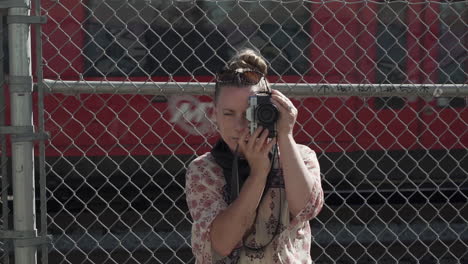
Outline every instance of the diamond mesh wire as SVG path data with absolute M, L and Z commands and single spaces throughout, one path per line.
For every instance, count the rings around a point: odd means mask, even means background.
M 322 212 L 312 223 L 314 244 L 311 252 L 315 263 L 462 263 L 468 261 L 468 208 L 467 97 L 295 97 L 294 83 L 355 84 L 462 84 L 467 84 L 467 1 L 207 1 L 91 0 L 87 1 L 43 1 L 42 10 L 49 20 L 42 28 L 44 78 L 62 81 L 85 80 L 139 82 L 179 82 L 181 95 L 154 96 L 139 94 L 138 88 L 131 94 L 83 94 L 74 89 L 67 94 L 49 94 L 45 100 L 45 128 L 52 135 L 46 150 L 48 230 L 54 239 L 48 255 L 51 263 L 193 263 L 190 247 L 190 220 L 183 190 L 185 168 L 194 157 L 208 150 L 216 139 L 210 122 L 211 100 L 209 96 L 193 96 L 182 87 L 185 82 L 210 82 L 214 74 L 235 51 L 242 47 L 256 47 L 270 63 L 270 82 L 291 83 L 289 95 L 300 111 L 295 131 L 298 143 L 309 145 L 319 153 L 326 201 Z

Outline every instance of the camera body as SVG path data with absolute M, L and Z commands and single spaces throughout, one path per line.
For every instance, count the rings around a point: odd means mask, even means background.
M 276 124 L 279 117 L 279 112 L 277 108 L 271 101 L 271 94 L 267 93 L 258 93 L 255 95 L 249 96 L 249 106 L 246 112 L 246 117 L 249 122 L 249 126 L 250 134 L 254 133 L 258 126 L 268 129 L 269 133 L 267 137 L 272 138 L 276 136 Z

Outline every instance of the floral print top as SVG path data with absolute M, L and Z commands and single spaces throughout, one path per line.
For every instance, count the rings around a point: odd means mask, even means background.
M 267 244 L 265 249 L 257 251 L 240 246 L 227 257 L 220 256 L 211 248 L 210 231 L 211 224 L 215 217 L 228 206 L 225 201 L 223 190 L 225 180 L 221 167 L 217 165 L 211 153 L 207 153 L 193 160 L 188 167 L 185 186 L 187 202 L 193 220 L 192 231 L 192 250 L 198 264 L 257 263 L 312 263 L 310 254 L 311 240 L 311 230 L 308 221 L 316 216 L 320 211 L 323 205 L 323 194 L 317 158 L 314 151 L 303 145 L 298 145 L 305 164 L 314 178 L 314 190 L 307 204 L 297 216 L 290 216 L 284 188 L 273 186 L 267 191 L 259 206 L 253 230 L 244 242 L 249 247 L 259 247 Z M 268 245 L 268 243 L 276 233 L 277 235 Z

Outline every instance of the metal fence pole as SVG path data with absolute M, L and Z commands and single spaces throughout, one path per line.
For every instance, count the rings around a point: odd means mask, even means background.
M 1 153 L 0 160 L 1 189 L 2 211 L 2 231 L 9 230 L 9 220 L 10 210 L 8 206 L 8 187 L 9 187 L 7 166 L 8 162 L 6 142 L 6 137 L 0 132 L 0 149 Z M 3 52 L 3 17 L 0 17 L 0 127 L 5 125 L 6 109 L 6 104 L 4 86 L 5 82 L 4 65 L 5 54 Z M 1 257 L 2 263 L 9 264 L 9 244 L 6 242 L 9 241 L 5 239 L 2 241 L 3 245 L 3 251 Z
M 282 83 L 272 83 L 271 87 L 289 95 L 306 97 L 315 96 L 326 96 L 330 97 L 345 96 L 418 96 L 430 97 L 453 96 L 468 96 L 468 85 L 464 84 L 336 84 Z M 205 82 L 140 82 L 134 81 L 130 82 L 126 81 L 87 81 L 83 80 L 75 81 L 56 80 L 44 79 L 44 83 L 50 93 L 78 94 L 82 93 L 105 94 L 140 94 L 163 95 L 178 95 L 182 94 L 201 95 L 209 95 L 214 93 L 214 82 L 209 83 Z
M 42 42 L 41 38 L 42 30 L 42 25 L 38 23 L 34 24 L 35 34 L 36 35 L 32 36 L 35 40 L 36 65 L 37 65 L 35 73 L 37 78 L 37 82 L 38 104 L 37 108 L 38 114 L 38 130 L 39 134 L 45 134 L 44 117 L 44 91 L 43 78 L 42 55 Z M 45 140 L 39 140 L 39 162 L 40 204 L 40 236 L 44 239 L 47 235 L 47 208 L 46 191 L 45 150 Z M 43 243 L 41 247 L 41 264 L 48 264 L 48 243 Z M 34 0 L 34 16 L 41 16 L 41 0 Z
M 32 127 L 32 96 L 31 65 L 30 42 L 30 33 L 28 24 L 20 21 L 11 21 L 8 26 L 9 33 L 10 75 L 11 115 L 12 126 Z M 34 167 L 33 146 L 32 139 L 25 135 L 15 137 L 12 141 L 12 164 L 13 186 L 13 215 L 15 232 L 29 234 L 28 237 L 36 237 L 34 191 Z M 14 245 L 15 257 L 15 264 L 29 264 L 36 263 L 36 246 L 26 243 L 19 244 L 15 239 Z M 25 8 L 9 8 L 9 15 L 21 18 L 29 15 L 29 9 Z M 20 84 L 14 90 L 12 84 L 12 80 L 15 80 L 16 84 Z

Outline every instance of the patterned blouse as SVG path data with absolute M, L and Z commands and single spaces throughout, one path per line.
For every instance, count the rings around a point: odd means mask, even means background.
M 314 179 L 314 190 L 305 208 L 295 217 L 290 216 L 284 188 L 269 187 L 259 206 L 253 230 L 244 242 L 247 246 L 258 247 L 268 244 L 264 250 L 256 251 L 247 249 L 239 243 L 239 247 L 226 257 L 220 256 L 212 249 L 210 235 L 211 223 L 220 212 L 227 208 L 223 192 L 225 181 L 221 167 L 217 165 L 211 153 L 209 152 L 197 158 L 191 162 L 187 170 L 185 187 L 188 207 L 193 220 L 192 231 L 192 250 L 198 264 L 256 263 L 289 263 L 293 264 L 304 263 L 312 263 L 310 254 L 311 240 L 311 229 L 308 221 L 316 216 L 320 211 L 323 205 L 323 194 L 317 158 L 314 151 L 303 145 L 298 145 L 304 161 Z M 269 245 L 268 243 L 275 234 L 278 234 Z

